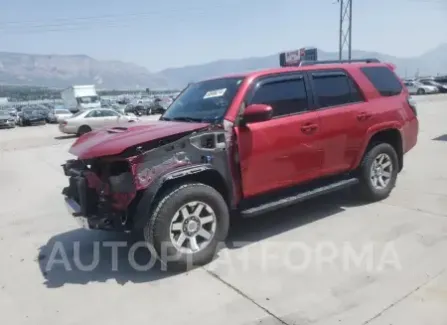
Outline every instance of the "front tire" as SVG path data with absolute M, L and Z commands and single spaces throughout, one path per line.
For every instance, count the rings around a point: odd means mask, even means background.
M 359 176 L 360 180 L 359 189 L 359 193 L 364 200 L 373 202 L 382 200 L 389 196 L 396 183 L 399 169 L 399 163 L 398 156 L 393 146 L 387 143 L 381 143 L 371 147 L 365 155 L 360 166 Z
M 144 238 L 154 248 L 163 264 L 172 270 L 187 270 L 197 266 L 202 266 L 212 261 L 218 249 L 218 245 L 224 241 L 228 233 L 230 216 L 227 205 L 221 194 L 212 187 L 199 183 L 185 183 L 171 189 L 161 197 L 156 204 L 152 215 L 143 228 Z

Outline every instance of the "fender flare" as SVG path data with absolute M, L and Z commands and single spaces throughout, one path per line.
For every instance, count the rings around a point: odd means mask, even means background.
M 137 204 L 133 218 L 134 222 L 133 225 L 133 229 L 136 230 L 142 229 L 150 216 L 154 201 L 166 182 L 178 179 L 181 183 L 181 179 L 189 176 L 198 174 L 209 171 L 212 171 L 220 174 L 212 165 L 206 164 L 195 164 L 173 170 L 161 175 L 155 180 L 145 189 L 143 191 L 141 198 Z
M 395 121 L 389 121 L 383 123 L 377 124 L 369 128 L 367 132 L 367 135 L 364 140 L 359 151 L 359 154 L 355 161 L 354 165 L 354 169 L 358 167 L 364 156 L 372 138 L 377 134 L 380 132 L 390 130 L 395 130 L 399 131 L 402 139 L 402 130 L 401 125 L 399 122 Z

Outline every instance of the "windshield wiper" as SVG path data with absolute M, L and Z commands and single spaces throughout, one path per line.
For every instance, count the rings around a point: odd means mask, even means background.
M 183 117 L 176 117 L 169 120 L 177 121 L 194 122 L 202 122 L 203 120 L 199 118 Z

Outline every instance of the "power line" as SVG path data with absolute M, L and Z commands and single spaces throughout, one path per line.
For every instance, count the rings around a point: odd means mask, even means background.
M 218 14 L 220 9 L 230 6 L 235 6 L 240 3 L 228 3 L 228 0 L 226 3 L 205 8 L 203 6 L 194 8 L 175 8 L 168 10 L 162 10 L 139 13 L 135 13 L 115 15 L 106 15 L 82 17 L 70 18 L 63 18 L 55 19 L 50 23 L 43 21 L 33 20 L 35 21 L 11 21 L 0 23 L 0 32 L 6 32 L 15 34 L 49 32 L 71 30 L 77 30 L 85 28 L 90 29 L 98 25 L 97 27 L 105 27 L 123 26 L 119 23 L 126 22 L 135 23 L 154 16 L 163 15 L 173 13 L 185 13 L 185 15 L 193 13 L 205 14 L 216 11 Z

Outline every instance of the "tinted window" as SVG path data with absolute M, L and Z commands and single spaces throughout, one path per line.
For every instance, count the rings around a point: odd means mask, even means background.
M 362 97 L 356 85 L 346 74 L 339 72 L 332 73 L 316 73 L 312 75 L 315 91 L 320 107 L 324 107 L 337 106 L 362 101 Z
M 362 67 L 361 70 L 382 96 L 394 96 L 400 94 L 402 90 L 402 86 L 400 82 L 393 72 L 389 68 L 385 67 Z
M 264 104 L 272 106 L 274 116 L 279 116 L 292 114 L 304 111 L 308 109 L 308 100 L 303 77 L 298 79 L 287 80 L 262 84 L 256 91 L 251 101 L 251 104 Z

